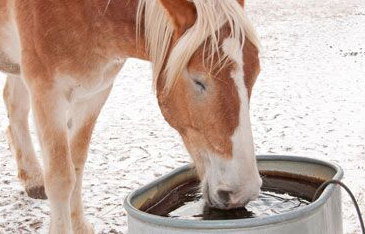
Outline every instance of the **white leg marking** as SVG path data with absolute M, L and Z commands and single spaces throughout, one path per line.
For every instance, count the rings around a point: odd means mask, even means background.
M 84 167 L 87 158 L 87 154 L 93 127 L 101 109 L 110 93 L 111 87 L 93 96 L 93 98 L 85 101 L 74 103 L 69 112 L 69 117 L 72 122 L 71 127 L 69 130 L 69 138 L 73 163 L 75 167 L 76 178 L 76 182 L 71 199 L 71 212 L 73 229 L 74 233 L 87 234 L 93 233 L 93 228 L 84 217 L 82 198 L 82 182 Z
M 28 92 L 20 77 L 16 76 L 8 76 L 4 90 L 4 100 L 8 110 L 9 122 L 8 137 L 12 152 L 16 159 L 18 168 L 18 175 L 26 190 L 29 196 L 36 198 L 45 198 L 43 176 L 41 167 L 37 159 L 32 143 L 29 131 L 28 122 L 28 115 L 30 106 Z

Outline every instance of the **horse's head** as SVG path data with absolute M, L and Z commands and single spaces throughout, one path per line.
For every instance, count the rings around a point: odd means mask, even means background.
M 202 185 L 204 198 L 212 206 L 225 209 L 243 206 L 249 201 L 257 197 L 262 183 L 257 168 L 249 116 L 249 103 L 252 87 L 259 72 L 258 50 L 255 44 L 254 32 L 244 15 L 242 5 L 236 0 L 195 0 L 191 1 L 181 0 L 159 0 L 167 13 L 173 30 L 172 41 L 166 53 L 166 58 L 157 77 L 156 87 L 160 106 L 165 119 L 180 133 L 185 144 L 195 163 Z

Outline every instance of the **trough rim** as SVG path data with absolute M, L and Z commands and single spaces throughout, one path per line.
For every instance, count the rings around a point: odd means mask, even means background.
M 292 211 L 281 214 L 263 217 L 247 219 L 225 220 L 195 220 L 173 219 L 150 214 L 146 213 L 135 208 L 131 202 L 133 198 L 142 194 L 151 188 L 162 182 L 170 177 L 191 169 L 195 167 L 191 164 L 189 164 L 184 166 L 180 167 L 165 175 L 160 177 L 152 182 L 137 189 L 128 195 L 124 202 L 124 207 L 129 215 L 138 220 L 149 223 L 153 225 L 176 228 L 193 229 L 226 229 L 249 228 L 273 225 L 280 223 L 284 223 L 298 219 L 302 219 L 313 214 L 325 204 L 335 190 L 335 185 L 333 184 L 327 186 L 318 199 L 309 205 Z M 288 161 L 310 163 L 329 167 L 336 172 L 332 179 L 341 180 L 344 174 L 343 169 L 335 163 L 306 157 L 278 155 L 259 155 L 256 157 L 258 161 Z

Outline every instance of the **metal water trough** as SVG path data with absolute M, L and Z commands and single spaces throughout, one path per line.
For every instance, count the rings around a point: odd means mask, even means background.
M 180 168 L 135 191 L 128 196 L 124 202 L 124 206 L 128 214 L 128 234 L 181 234 L 212 233 L 237 234 L 343 234 L 342 223 L 341 198 L 340 188 L 333 185 L 328 186 L 316 201 L 305 207 L 289 212 L 282 214 L 259 218 L 215 221 L 207 220 L 184 220 L 167 218 L 154 215 L 148 214 L 139 210 L 144 204 L 154 198 L 161 196 L 183 182 L 196 177 L 196 173 L 192 165 L 188 165 Z M 335 179 L 340 180 L 343 176 L 343 172 L 340 167 L 331 163 L 309 158 L 288 156 L 258 156 L 258 165 L 260 170 L 278 171 L 320 178 L 324 180 Z

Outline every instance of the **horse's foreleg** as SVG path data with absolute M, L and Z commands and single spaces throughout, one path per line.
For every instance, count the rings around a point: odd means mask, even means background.
M 110 93 L 111 87 L 97 94 L 89 100 L 75 103 L 72 106 L 69 112 L 69 118 L 68 122 L 71 153 L 76 175 L 76 183 L 71 199 L 71 209 L 73 229 L 74 233 L 78 233 L 82 234 L 87 233 L 93 233 L 93 227 L 85 220 L 84 216 L 82 200 L 82 182 L 84 167 L 87 157 L 88 150 L 92 132 L 97 118 L 101 109 Z
M 8 111 L 9 123 L 8 133 L 9 143 L 17 162 L 18 170 L 18 176 L 23 184 L 28 195 L 33 198 L 45 199 L 46 197 L 44 190 L 43 176 L 41 167 L 36 157 L 29 132 L 28 120 L 29 106 L 29 99 L 28 92 L 23 82 L 19 76 L 10 76 L 9 74 L 4 88 L 3 97 Z
M 76 180 L 74 168 L 68 143 L 67 126 L 67 120 L 66 115 L 69 107 L 68 92 L 64 88 L 51 78 L 46 78 L 38 76 L 31 76 L 36 78 L 27 80 L 31 99 L 32 109 L 33 110 L 44 162 L 44 174 L 45 190 L 50 204 L 51 212 L 51 222 L 50 233 L 68 234 L 72 232 L 70 201 L 71 196 Z

